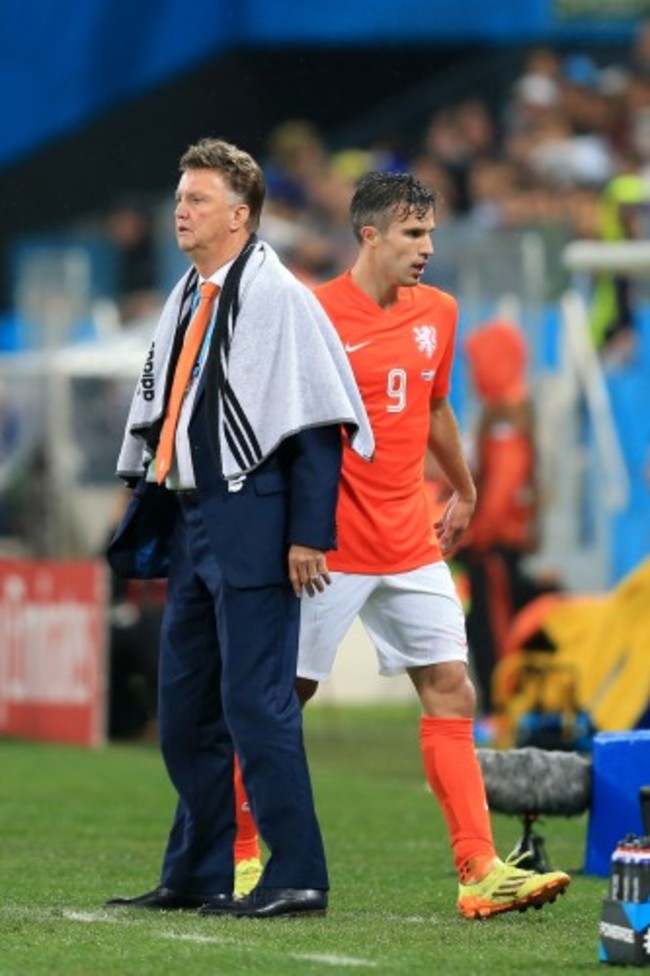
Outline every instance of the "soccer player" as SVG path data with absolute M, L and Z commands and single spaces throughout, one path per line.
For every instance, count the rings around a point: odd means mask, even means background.
M 344 343 L 375 434 L 376 452 L 373 464 L 362 464 L 345 448 L 337 511 L 338 549 L 327 555 L 331 584 L 311 599 L 302 600 L 297 690 L 303 704 L 315 694 L 319 682 L 329 676 L 338 646 L 358 614 L 375 646 L 382 674 L 408 673 L 421 702 L 420 742 L 426 778 L 443 811 L 460 882 L 457 906 L 464 917 L 479 918 L 553 901 L 571 882 L 564 872 L 535 873 L 496 857 L 483 780 L 473 741 L 473 722 L 476 694 L 468 673 L 464 616 L 446 562 L 468 528 L 477 496 L 464 456 L 456 420 L 448 400 L 458 309 L 452 296 L 419 282 L 433 251 L 435 196 L 409 174 L 367 173 L 361 180 L 351 201 L 351 222 L 360 249 L 352 269 L 315 290 Z M 428 444 L 452 492 L 440 519 L 432 525 L 423 465 Z

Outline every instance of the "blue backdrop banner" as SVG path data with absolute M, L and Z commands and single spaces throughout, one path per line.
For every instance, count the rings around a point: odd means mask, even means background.
M 574 42 L 600 44 L 622 41 L 631 34 L 640 18 L 650 14 L 650 0 L 461 0 L 455 4 L 445 0 L 371 0 L 232 0 L 29 0 L 2 0 L 0 7 L 0 100 L 5 109 L 0 134 L 0 168 L 14 162 L 49 141 L 75 129 L 93 116 L 231 47 L 298 45 L 406 44 Z

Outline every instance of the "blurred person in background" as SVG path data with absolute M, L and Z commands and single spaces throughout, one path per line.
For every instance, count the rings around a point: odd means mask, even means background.
M 148 741 L 157 741 L 158 644 L 166 594 L 166 586 L 163 580 L 123 580 L 114 575 L 112 581 L 109 615 L 109 689 L 108 732 L 110 739 L 142 739 Z
M 650 80 L 650 20 L 644 19 L 638 25 L 631 43 L 630 59 L 631 67 L 635 74 L 637 74 Z
M 330 159 L 326 168 L 320 174 L 318 179 L 313 181 L 311 189 L 312 199 L 311 219 L 321 235 L 330 242 L 334 259 L 332 273 L 337 273 L 347 265 L 354 248 L 354 240 L 349 227 L 348 213 L 356 179 L 366 168 L 364 161 L 367 155 L 348 150 L 333 154 Z
M 457 557 L 467 567 L 470 596 L 467 629 L 470 651 L 480 694 L 481 711 L 488 716 L 492 709 L 492 675 L 515 613 L 537 593 L 528 575 L 523 570 L 522 561 L 539 547 L 539 507 L 534 414 L 526 379 L 527 347 L 522 332 L 509 321 L 496 319 L 486 323 L 469 334 L 464 343 L 464 350 L 473 387 L 480 404 L 471 464 L 477 487 L 477 504 L 475 514 Z
M 110 584 L 110 603 L 108 615 L 109 668 L 108 733 L 112 739 L 141 739 L 153 742 L 157 741 L 158 663 L 158 650 L 166 593 L 166 581 L 162 579 L 143 580 L 123 578 L 111 571 Z M 116 513 L 107 543 L 121 522 L 130 498 L 128 490 L 121 488 L 118 493 Z
M 311 196 L 310 189 L 312 183 L 326 170 L 328 163 L 328 152 L 323 138 L 317 126 L 311 121 L 304 119 L 289 119 L 277 125 L 271 132 L 267 141 L 267 156 L 264 163 L 264 173 L 269 199 L 272 204 L 283 201 L 291 213 L 300 212 L 309 208 Z
M 556 81 L 560 79 L 562 71 L 560 54 L 553 48 L 536 46 L 529 49 L 525 55 L 524 64 L 524 74 L 531 74 L 539 76 L 544 76 Z
M 103 231 L 115 248 L 117 260 L 117 296 L 120 320 L 127 325 L 159 313 L 161 304 L 156 281 L 156 249 L 154 219 L 150 203 L 143 197 L 133 194 L 120 197 L 106 215 L 103 225 Z
M 469 221 L 479 229 L 487 231 L 508 225 L 510 206 L 519 189 L 517 167 L 513 162 L 491 157 L 480 156 L 472 162 L 468 172 L 469 205 L 468 212 Z
M 619 154 L 618 173 L 605 184 L 600 195 L 597 222 L 598 237 L 605 242 L 614 242 L 646 240 L 650 237 L 650 170 L 645 159 L 637 149 L 632 148 Z M 591 324 L 594 341 L 607 363 L 613 366 L 623 365 L 633 358 L 636 347 L 635 305 L 633 280 L 623 272 L 603 272 L 595 276 L 591 310 Z
M 464 213 L 470 206 L 468 177 L 473 161 L 477 156 L 488 155 L 495 149 L 496 139 L 495 128 L 486 105 L 479 100 L 471 99 L 457 105 L 438 110 L 429 119 L 422 143 L 422 154 L 438 165 L 444 166 L 454 186 L 453 193 L 456 208 Z
M 336 209 L 338 199 L 343 194 L 343 207 L 347 206 L 350 191 L 340 178 L 335 180 L 330 156 L 318 129 L 314 124 L 302 119 L 291 119 L 277 125 L 269 135 L 264 170 L 268 191 L 268 200 L 261 223 L 261 230 L 264 236 L 277 250 L 297 277 L 310 287 L 338 272 L 344 259 L 341 253 L 339 219 L 332 221 L 330 211 Z
M 26 450 L 19 411 L 14 406 L 5 380 L 0 378 L 0 536 L 8 536 L 13 534 L 15 529 L 13 513 L 14 503 L 12 496 Z

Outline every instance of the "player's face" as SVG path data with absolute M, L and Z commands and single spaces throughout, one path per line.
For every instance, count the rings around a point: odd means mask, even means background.
M 205 268 L 213 270 L 229 259 L 234 237 L 244 226 L 249 213 L 248 207 L 228 189 L 220 173 L 209 169 L 190 169 L 182 174 L 176 192 L 175 225 L 178 246 L 201 270 Z
M 421 218 L 413 211 L 404 216 L 398 215 L 391 222 L 386 230 L 377 234 L 376 257 L 380 272 L 388 284 L 399 286 L 412 286 L 418 283 L 434 250 L 431 236 L 435 226 L 434 213 L 432 209 Z

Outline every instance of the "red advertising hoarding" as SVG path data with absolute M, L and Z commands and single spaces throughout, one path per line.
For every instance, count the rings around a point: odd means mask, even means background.
M 94 746 L 105 742 L 105 706 L 107 695 L 106 607 L 107 587 L 106 569 L 102 562 L 0 560 L 0 735 Z

